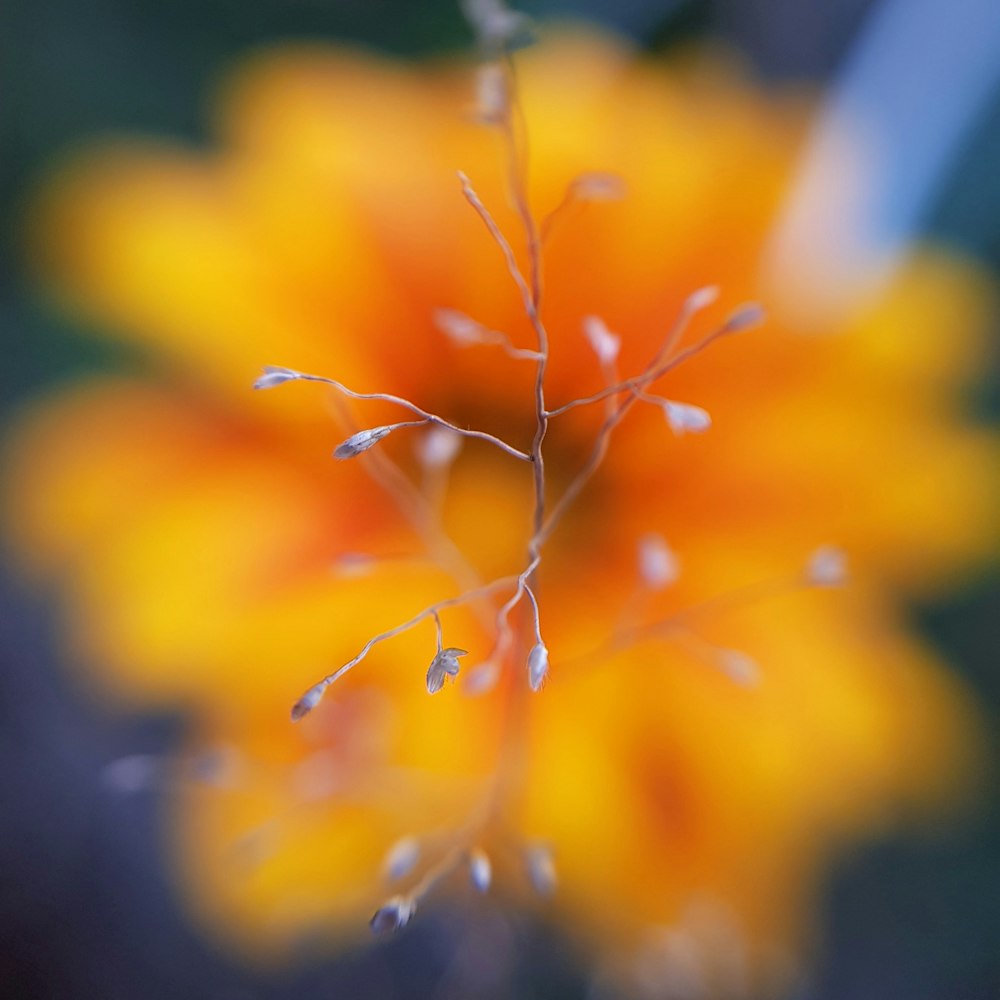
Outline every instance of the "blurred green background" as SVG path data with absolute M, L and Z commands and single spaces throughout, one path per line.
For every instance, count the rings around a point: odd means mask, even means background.
M 113 717 L 74 687 L 53 646 L 53 610 L 8 574 L 3 577 L 0 692 L 0 981 L 4 995 L 21 998 L 273 998 L 440 996 L 449 936 L 430 920 L 391 944 L 333 963 L 318 948 L 293 969 L 262 979 L 231 965 L 187 925 L 164 872 L 158 797 L 110 797 L 99 783 L 102 764 L 125 754 L 167 750 L 178 737 L 183 719 Z M 4 339 L 0 400 L 4 417 L 38 390 L 88 368 L 131 363 L 118 350 L 69 327 L 40 301 L 20 263 L 21 205 L 49 163 L 77 143 L 114 132 L 160 133 L 206 142 L 204 111 L 213 81 L 246 50 L 275 40 L 304 37 L 355 42 L 405 56 L 467 48 L 470 34 L 451 0 L 8 0 L 0 13 L 0 131 L 3 153 L 0 181 L 0 325 Z M 899 839 L 856 853 L 830 875 L 825 912 L 826 941 L 820 964 L 801 991 L 801 1000 L 905 998 L 909 1000 L 983 1000 L 1000 997 L 1000 806 L 996 793 L 978 815 L 935 840 Z M 875 4 L 867 0 L 724 0 L 677 3 L 640 0 L 535 1 L 520 6 L 535 16 L 585 16 L 629 34 L 643 47 L 666 50 L 681 40 L 704 36 L 733 45 L 763 79 L 825 83 L 839 72 Z M 951 161 L 946 183 L 922 218 L 923 234 L 962 247 L 1000 273 L 1000 91 L 996 87 Z M 993 721 L 1000 701 L 996 651 L 1000 646 L 1000 576 L 995 572 L 941 606 L 911 609 L 916 626 L 965 677 Z M 539 927 L 518 943 L 517 997 L 585 997 L 588 988 L 570 946 Z M 994 346 L 994 362 L 971 402 L 983 420 L 996 420 L 1000 409 L 1000 346 Z

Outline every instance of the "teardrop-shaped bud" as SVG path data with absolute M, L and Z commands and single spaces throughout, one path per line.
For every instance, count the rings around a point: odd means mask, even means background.
M 293 706 L 291 710 L 291 718 L 293 722 L 297 722 L 314 709 L 320 702 L 325 692 L 327 686 L 325 682 L 320 682 L 309 689 L 303 694 Z
M 461 669 L 457 658 L 466 655 L 468 651 L 453 647 L 448 647 L 438 652 L 429 665 L 426 677 L 427 690 L 431 694 L 437 693 L 443 686 L 446 676 L 456 677 Z
M 535 692 L 539 691 L 543 685 L 547 676 L 549 667 L 549 656 L 547 648 L 542 642 L 538 642 L 531 650 L 527 662 L 530 688 Z
M 370 920 L 370 926 L 374 934 L 380 935 L 394 932 L 403 928 L 409 922 L 416 910 L 416 902 L 408 897 L 395 896 L 377 910 Z
M 675 582 L 679 574 L 678 559 L 660 534 L 650 533 L 640 539 L 638 549 L 638 565 L 640 578 L 645 585 L 654 590 L 660 590 Z
M 489 890 L 492 879 L 492 866 L 489 858 L 482 849 L 477 848 L 470 852 L 469 861 L 469 873 L 472 884 L 478 891 L 484 893 Z
M 300 372 L 285 367 L 268 365 L 264 366 L 263 373 L 253 384 L 254 390 L 268 389 L 302 377 Z
M 500 665 L 494 660 L 487 660 L 468 671 L 465 676 L 463 687 L 464 692 L 470 696 L 476 696 L 485 695 L 494 688 L 500 676 Z
M 725 322 L 724 328 L 727 333 L 738 333 L 762 324 L 766 318 L 765 310 L 758 303 L 746 303 L 738 308 Z
M 844 551 L 832 546 L 825 546 L 816 550 L 810 557 L 806 565 L 805 574 L 807 582 L 815 586 L 830 587 L 839 586 L 845 582 L 847 575 L 847 559 Z
M 700 311 L 712 305 L 718 299 L 720 291 L 718 286 L 706 286 L 695 291 L 685 300 L 684 307 L 687 312 L 692 313 Z
M 600 318 L 596 316 L 586 316 L 583 322 L 584 333 L 593 351 L 602 365 L 612 364 L 618 357 L 621 344 L 620 337 L 611 332 Z
M 401 838 L 389 849 L 383 863 L 383 870 L 386 878 L 392 881 L 402 879 L 411 872 L 419 860 L 420 852 L 419 841 L 414 837 L 409 835 Z
M 752 657 L 743 651 L 731 649 L 721 649 L 718 654 L 718 662 L 724 673 L 733 681 L 740 686 L 749 688 L 757 686 L 760 682 L 761 674 L 760 666 Z
M 528 876 L 535 891 L 541 896 L 550 896 L 555 890 L 557 882 L 557 877 L 551 849 L 546 844 L 534 844 L 525 850 L 525 862 Z
M 572 193 L 577 198 L 584 201 L 614 201 L 623 199 L 627 192 L 625 181 L 618 175 L 607 172 L 587 172 L 577 177 L 571 186 Z
M 448 467 L 458 455 L 462 445 L 462 435 L 450 428 L 438 425 L 431 428 L 419 438 L 416 447 L 416 454 L 418 459 L 425 468 L 432 469 L 443 469 Z
M 398 427 L 400 425 L 384 425 L 363 430 L 352 435 L 338 446 L 333 453 L 334 458 L 341 460 L 352 458 L 368 450 Z
M 707 411 L 700 407 L 668 400 L 664 402 L 664 411 L 667 422 L 676 435 L 687 433 L 702 433 L 711 427 L 711 418 Z

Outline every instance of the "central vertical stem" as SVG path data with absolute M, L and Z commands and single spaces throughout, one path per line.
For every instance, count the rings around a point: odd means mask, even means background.
M 549 355 L 548 335 L 540 315 L 542 294 L 542 258 L 540 233 L 530 206 L 527 191 L 528 157 L 526 130 L 518 91 L 515 66 L 508 52 L 505 64 L 508 81 L 509 105 L 503 131 L 507 146 L 509 185 L 514 206 L 524 229 L 527 245 L 530 294 L 526 303 L 526 310 L 536 338 L 538 354 L 534 392 L 536 429 L 531 448 L 535 501 L 532 534 L 528 549 L 529 561 L 535 561 L 539 557 L 541 533 L 545 518 L 545 479 L 543 443 L 547 431 L 549 418 L 545 403 L 544 384 Z M 528 579 L 533 586 L 538 567 Z

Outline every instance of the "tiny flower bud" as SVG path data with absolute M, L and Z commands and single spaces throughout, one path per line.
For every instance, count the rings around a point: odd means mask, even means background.
M 847 562 L 845 553 L 840 549 L 830 546 L 825 546 L 816 550 L 810 557 L 806 566 L 805 575 L 807 582 L 816 586 L 827 587 L 839 586 L 845 582 L 847 575 Z
M 384 905 L 378 909 L 371 919 L 370 924 L 373 933 L 379 935 L 393 932 L 403 928 L 409 922 L 416 910 L 416 904 L 414 900 L 395 895 Z
M 557 879 L 553 856 L 549 846 L 541 844 L 537 844 L 529 847 L 525 852 L 525 860 L 528 876 L 535 891 L 542 896 L 550 896 L 556 888 Z
M 357 552 L 348 552 L 340 555 L 336 560 L 333 568 L 338 575 L 348 578 L 357 578 L 369 575 L 375 568 L 378 560 L 370 554 Z
M 418 439 L 416 451 L 418 459 L 426 468 L 433 469 L 445 468 L 451 464 L 461 449 L 462 441 L 462 436 L 449 428 L 435 425 Z
M 420 852 L 419 843 L 414 836 L 405 836 L 396 842 L 388 851 L 383 864 L 383 870 L 386 878 L 393 881 L 403 878 L 411 872 L 419 859 Z
M 492 866 L 488 856 L 481 849 L 477 848 L 470 853 L 469 860 L 469 869 L 470 879 L 473 885 L 479 892 L 484 893 L 489 890 L 492 879 Z
M 459 672 L 460 667 L 456 659 L 469 654 L 466 650 L 454 647 L 449 647 L 442 649 L 439 655 L 445 660 L 445 671 L 452 676 L 456 676 Z
M 697 406 L 671 401 L 665 401 L 663 405 L 666 420 L 675 434 L 680 435 L 686 433 L 702 433 L 711 427 L 711 418 L 707 411 Z
M 190 760 L 190 774 L 194 780 L 221 787 L 232 786 L 237 779 L 241 756 L 233 746 L 220 746 L 202 753 Z
M 130 794 L 145 790 L 153 786 L 162 773 L 162 760 L 157 756 L 146 754 L 134 754 L 115 759 L 104 766 L 101 775 L 102 781 L 107 788 L 119 793 Z
M 503 67 L 497 63 L 489 63 L 479 68 L 476 78 L 476 95 L 477 105 L 476 116 L 481 123 L 493 125 L 504 123 L 509 113 L 509 100 L 507 79 Z
M 437 653 L 431 662 L 427 672 L 426 679 L 427 690 L 431 694 L 435 694 L 443 687 L 446 676 L 456 677 L 461 669 L 457 658 L 467 655 L 467 651 L 453 647 L 448 647 Z
M 538 642 L 531 650 L 527 662 L 530 688 L 536 692 L 540 690 L 547 676 L 549 665 L 549 653 L 543 642 Z
M 677 558 L 660 535 L 650 533 L 640 539 L 638 557 L 640 578 L 645 585 L 654 590 L 661 589 L 677 581 L 679 570 Z
M 604 322 L 598 316 L 587 316 L 583 322 L 583 329 L 593 351 L 602 365 L 607 365 L 612 363 L 618 358 L 621 342 L 620 337 L 610 332 Z
M 466 673 L 463 686 L 464 692 L 470 696 L 479 696 L 488 693 L 496 684 L 500 675 L 499 664 L 493 660 L 487 660 Z
M 762 307 L 755 303 L 747 303 L 736 310 L 725 322 L 725 330 L 730 333 L 740 332 L 759 325 L 764 322 L 766 315 Z
M 571 185 L 573 195 L 580 200 L 591 201 L 610 201 L 622 199 L 626 193 L 626 186 L 624 180 L 616 174 L 601 172 L 589 172 L 579 176 Z
M 700 311 L 714 304 L 719 295 L 719 290 L 718 286 L 707 286 L 697 290 L 689 296 L 685 301 L 684 307 L 686 311 L 692 313 Z
M 304 693 L 294 705 L 291 710 L 291 718 L 293 722 L 297 722 L 314 709 L 320 702 L 325 692 L 327 686 L 324 682 L 320 682 L 309 689 Z
M 360 431 L 352 435 L 337 447 L 333 454 L 334 458 L 341 460 L 352 458 L 368 450 L 398 427 L 400 425 L 384 425 Z
M 253 388 L 257 390 L 273 388 L 288 381 L 301 378 L 301 373 L 287 367 L 267 365 L 263 368 L 264 373 L 254 383 Z
M 718 652 L 718 664 L 731 680 L 743 687 L 754 687 L 759 684 L 761 673 L 759 666 L 755 660 L 747 654 L 739 650 L 723 649 Z
M 507 45 L 524 32 L 529 22 L 525 16 L 510 10 L 502 0 L 462 0 L 462 8 L 466 18 L 483 45 L 489 48 L 501 47 Z
M 433 317 L 436 327 L 458 346 L 466 347 L 475 345 L 497 343 L 497 334 L 462 312 L 452 309 L 440 308 L 435 310 Z

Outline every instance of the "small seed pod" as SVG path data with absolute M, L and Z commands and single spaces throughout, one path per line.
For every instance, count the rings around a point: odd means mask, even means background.
M 528 668 L 529 682 L 531 689 L 536 692 L 540 690 L 546 679 L 549 667 L 549 656 L 547 648 L 542 642 L 538 642 L 532 649 L 529 655 L 527 663 Z
M 712 422 L 709 413 L 702 408 L 694 405 L 667 400 L 663 405 L 664 412 L 667 422 L 676 435 L 681 435 L 685 433 L 702 433 L 710 428 Z
M 500 676 L 500 665 L 494 660 L 487 660 L 468 671 L 465 675 L 463 689 L 468 696 L 476 696 L 485 695 L 494 688 Z
M 427 690 L 431 694 L 435 694 L 443 687 L 446 676 L 456 677 L 461 669 L 457 658 L 467 655 L 467 651 L 453 647 L 449 647 L 439 651 L 431 662 L 427 672 L 426 679 Z
M 414 837 L 409 835 L 401 838 L 393 844 L 387 853 L 383 865 L 383 872 L 388 880 L 395 881 L 406 877 L 414 868 L 420 858 L 420 849 L 418 840 Z
M 593 351 L 602 365 L 610 365 L 617 359 L 621 344 L 620 337 L 612 333 L 598 316 L 586 316 L 583 322 L 583 331 Z
M 287 367 L 264 365 L 263 373 L 254 383 L 253 388 L 257 390 L 273 388 L 288 381 L 301 378 L 301 373 Z
M 368 450 L 398 427 L 398 425 L 384 425 L 360 431 L 352 435 L 338 446 L 334 451 L 334 458 L 341 460 L 352 458 Z
M 395 896 L 377 910 L 370 920 L 370 926 L 374 934 L 379 935 L 391 933 L 401 929 L 409 922 L 416 910 L 416 902 L 408 897 Z
M 733 681 L 743 687 L 755 687 L 760 683 L 761 671 L 759 665 L 751 656 L 739 650 L 723 649 L 718 652 L 718 662 L 724 673 Z
M 734 333 L 741 332 L 759 325 L 766 319 L 766 314 L 763 308 L 757 303 L 746 303 L 735 310 L 733 314 L 726 320 L 724 328 L 727 333 Z
M 552 895 L 556 888 L 557 878 L 554 861 L 551 850 L 546 844 L 535 844 L 525 849 L 525 861 L 527 873 L 532 886 L 539 895 L 546 897 Z
M 719 290 L 718 286 L 706 286 L 690 294 L 684 304 L 685 310 L 691 313 L 697 312 L 709 307 L 718 299 L 719 294 Z
M 660 590 L 675 582 L 679 574 L 679 570 L 677 558 L 660 534 L 650 533 L 640 539 L 638 549 L 638 561 L 639 575 L 643 584 L 653 590 Z
M 469 861 L 469 873 L 472 884 L 479 892 L 484 893 L 489 890 L 492 879 L 492 866 L 489 858 L 482 849 L 477 848 L 470 852 Z
M 579 175 L 570 187 L 574 197 L 583 201 L 614 201 L 624 199 L 626 192 L 626 186 L 624 180 L 616 174 L 605 172 L 590 172 Z
M 450 428 L 437 425 L 431 428 L 419 438 L 416 448 L 416 454 L 418 459 L 426 469 L 443 469 L 448 467 L 458 455 L 462 445 L 462 436 Z
M 325 692 L 327 686 L 324 682 L 320 682 L 309 689 L 303 694 L 291 709 L 291 718 L 293 722 L 297 722 L 314 709 L 320 702 Z
M 840 549 L 830 546 L 825 546 L 816 550 L 810 557 L 806 566 L 805 573 L 806 581 L 813 585 L 823 587 L 832 587 L 841 585 L 845 582 L 847 575 L 847 559 L 845 553 Z

